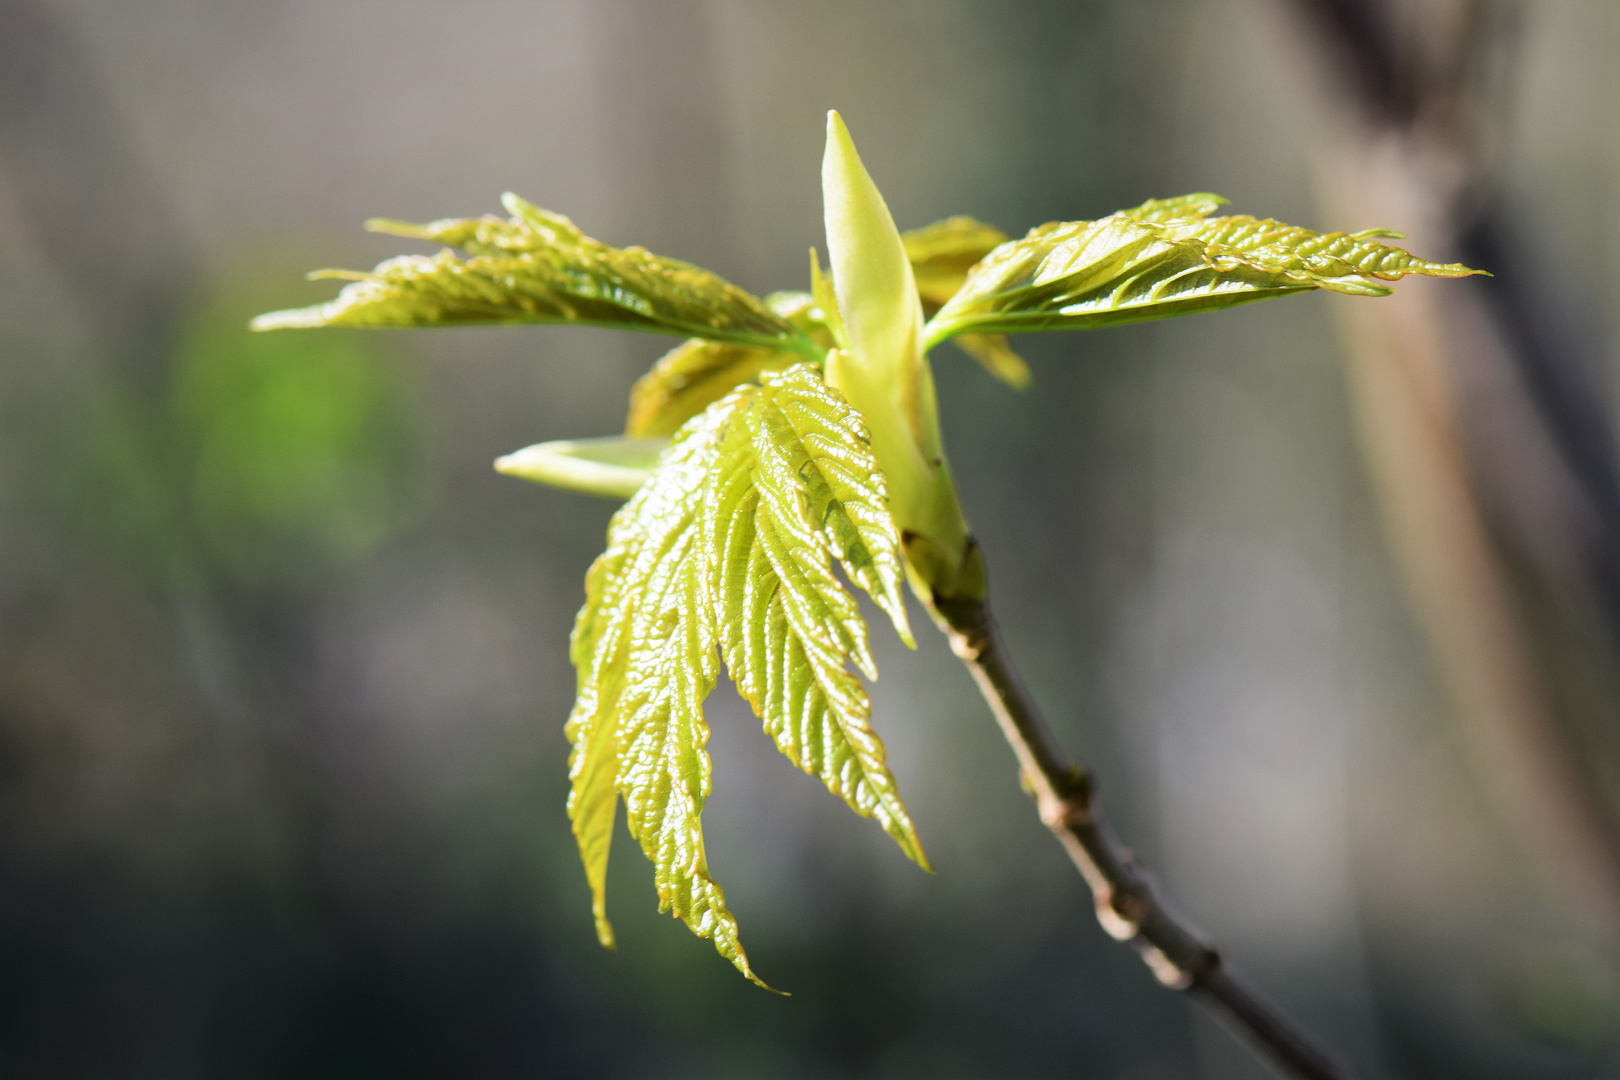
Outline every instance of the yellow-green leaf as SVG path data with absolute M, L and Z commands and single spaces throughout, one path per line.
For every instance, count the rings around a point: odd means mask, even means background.
M 1008 338 L 1002 334 L 961 334 L 953 339 L 955 344 L 976 361 L 996 379 L 1015 389 L 1022 390 L 1027 388 L 1034 378 L 1026 361 L 1011 348 Z
M 669 436 L 687 421 L 738 386 L 756 380 L 762 372 L 802 363 L 802 357 L 786 351 L 692 338 L 671 349 L 632 387 L 625 432 L 629 436 Z
M 968 273 L 980 260 L 1009 239 L 1001 230 L 964 215 L 960 215 L 901 233 L 901 240 L 913 270 L 918 292 L 926 308 L 936 309 L 950 300 L 965 282 Z
M 789 349 L 818 360 L 823 351 L 762 301 L 704 269 L 636 247 L 617 249 L 584 235 L 568 218 L 542 210 L 510 194 L 502 198 L 511 218 L 449 219 L 419 226 L 383 220 L 367 223 L 374 230 L 461 247 L 466 258 L 446 248 L 433 256 L 403 256 L 386 261 L 371 272 L 323 271 L 311 276 L 350 280 L 335 300 L 317 306 L 265 314 L 252 321 L 255 330 L 340 326 L 383 327 L 537 323 L 594 325 Z
M 959 215 L 924 227 L 903 232 L 901 240 L 911 265 L 925 315 L 932 316 L 959 291 L 973 267 L 1008 239 L 1004 232 L 967 216 Z M 956 344 L 994 377 L 1016 389 L 1025 389 L 1033 380 L 1027 364 L 1011 347 L 1005 335 L 978 335 L 964 334 L 956 338 Z
M 848 330 L 843 320 L 836 293 L 831 280 L 822 270 L 816 250 L 812 247 L 809 253 L 810 258 L 811 298 L 815 312 L 822 321 L 832 339 L 834 348 L 847 351 L 851 348 Z
M 1039 226 L 1022 239 L 1002 245 L 971 272 L 965 285 L 930 321 L 925 338 L 930 346 L 958 334 L 1094 328 L 1204 311 L 1318 288 L 1358 295 L 1386 295 L 1392 290 L 1386 283 L 1410 274 L 1454 278 L 1480 272 L 1458 264 L 1436 264 L 1376 241 L 1385 231 L 1322 234 L 1270 220 L 1245 216 L 1207 217 L 1223 200 L 1201 194 L 1157 201 L 1095 221 L 1062 222 Z
M 533 445 L 497 459 L 495 469 L 501 473 L 573 491 L 622 499 L 629 498 L 647 479 L 659 455 L 668 444 L 668 438 L 626 438 L 611 437 L 581 440 L 560 440 Z
M 803 361 L 803 356 L 791 351 L 692 338 L 669 351 L 632 387 L 625 434 L 634 437 L 667 436 L 740 384 L 756 381 L 763 372 L 781 369 Z M 832 346 L 834 340 L 812 295 L 801 292 L 781 292 L 765 298 L 771 309 L 824 349 Z
M 900 537 L 889 514 L 884 483 L 859 414 L 808 365 L 801 364 L 737 389 L 682 426 L 646 482 L 612 520 L 607 550 L 593 566 L 572 642 L 579 692 L 567 729 L 572 744 L 570 813 L 587 870 L 602 941 L 612 942 L 602 894 L 616 795 L 625 799 L 631 831 L 653 862 L 662 909 L 674 912 L 756 983 L 719 887 L 708 874 L 699 816 L 711 787 L 702 704 L 716 682 L 720 656 L 783 753 L 863 815 L 874 817 L 914 860 L 927 864 L 869 721 L 870 700 L 850 665 L 875 678 L 864 624 L 853 599 L 832 571 L 832 560 L 889 615 L 907 642 Z
M 1164 199 L 1150 199 L 1136 207 L 1119 212 L 1130 219 L 1146 223 L 1159 223 L 1178 222 L 1205 218 L 1220 207 L 1228 204 L 1228 200 L 1221 196 L 1209 193 L 1195 193 Z

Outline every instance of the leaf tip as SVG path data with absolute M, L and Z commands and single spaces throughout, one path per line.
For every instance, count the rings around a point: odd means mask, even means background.
M 901 816 L 896 820 L 885 823 L 887 831 L 900 847 L 904 854 L 920 868 L 931 875 L 937 873 L 926 854 L 912 822 L 902 811 Z
M 842 119 L 835 111 L 829 114 L 828 136 L 822 166 L 823 215 L 833 290 L 851 344 L 849 368 L 828 365 L 834 385 L 848 393 L 856 382 L 889 389 L 851 403 L 866 413 L 886 394 L 898 401 L 920 393 L 931 401 L 932 390 L 920 391 L 917 384 L 927 377 L 921 348 L 922 306 L 908 254 L 888 207 L 863 162 Z M 922 440 L 924 457 L 931 456 L 934 433 L 923 430 L 925 409 L 915 408 L 905 422 L 913 439 Z
M 628 500 L 645 483 L 659 454 L 669 440 L 656 438 L 633 439 L 610 437 L 601 439 L 559 440 L 538 444 L 504 455 L 494 461 L 494 469 L 501 474 L 582 493 Z
M 287 309 L 264 313 L 253 318 L 248 325 L 249 331 L 258 332 L 286 329 L 304 329 L 321 327 L 327 323 L 321 306 L 311 308 Z
M 778 989 L 767 983 L 752 971 L 745 958 L 739 968 L 747 979 L 755 985 L 771 994 L 781 997 L 792 997 L 790 992 Z
M 812 245 L 809 250 L 812 300 L 820 314 L 823 323 L 832 337 L 836 348 L 847 351 L 850 346 L 848 332 L 843 320 L 833 285 L 822 270 L 817 249 Z
M 784 997 L 792 996 L 789 992 L 777 989 L 768 984 L 753 971 L 746 954 L 738 940 L 734 937 L 724 946 L 718 939 L 715 943 L 717 950 L 750 982 L 769 993 Z
M 363 222 L 363 229 L 369 232 L 388 235 L 394 235 L 408 237 L 418 237 L 422 231 L 421 226 L 393 219 L 374 217 Z
M 1406 234 L 1396 230 L 1379 227 L 1374 227 L 1350 234 L 1353 239 L 1406 239 Z

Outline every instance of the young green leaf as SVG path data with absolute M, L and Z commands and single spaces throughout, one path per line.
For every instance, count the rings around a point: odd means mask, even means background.
M 1008 239 L 1005 233 L 970 217 L 961 215 L 901 233 L 901 240 L 912 268 L 925 316 L 932 316 L 958 292 L 974 266 Z M 1026 362 L 1012 349 L 1005 335 L 981 335 L 963 334 L 956 338 L 956 344 L 995 378 L 1016 389 L 1025 389 L 1033 379 Z
M 1008 386 L 1018 390 L 1026 389 L 1033 382 L 1033 375 L 1026 361 L 1011 348 L 1008 337 L 1002 334 L 960 334 L 953 339 L 954 343 L 976 361 L 991 375 Z
M 831 337 L 835 349 L 846 351 L 851 349 L 850 337 L 840 309 L 837 296 L 831 280 L 822 270 L 816 249 L 812 247 L 809 252 L 810 261 L 811 297 L 814 309 Z
M 495 469 L 501 473 L 573 491 L 622 499 L 631 497 L 649 477 L 659 455 L 668 445 L 668 438 L 626 438 L 611 437 L 580 440 L 560 440 L 533 445 L 497 459 Z
M 1205 218 L 1220 207 L 1228 204 L 1229 200 L 1211 193 L 1193 193 L 1165 199 L 1150 199 L 1136 207 L 1119 212 L 1131 219 L 1146 223 L 1159 223 L 1180 222 Z
M 671 910 L 755 982 L 719 887 L 708 874 L 699 816 L 710 789 L 707 732 L 699 706 L 715 682 L 714 613 L 699 594 L 702 582 L 689 557 L 707 458 L 729 417 L 719 411 L 686 429 L 661 460 L 656 482 L 646 483 L 612 519 L 607 548 L 587 573 L 587 600 L 576 620 L 570 651 L 578 676 L 577 699 L 564 730 L 571 744 L 568 810 L 592 891 L 597 933 L 603 945 L 612 948 L 613 934 L 605 912 L 605 876 L 618 797 L 625 797 L 630 830 L 653 862 L 661 910 Z
M 690 338 L 668 352 L 632 386 L 625 435 L 638 437 L 671 435 L 690 419 L 739 386 L 757 380 L 762 373 L 802 363 L 803 357 L 787 351 Z
M 1392 291 L 1385 283 L 1412 274 L 1453 278 L 1480 272 L 1457 264 L 1434 264 L 1375 241 L 1387 231 L 1325 234 L 1249 216 L 1207 218 L 1223 201 L 1206 193 L 1156 201 L 1095 221 L 1053 223 L 1033 229 L 1025 238 L 1002 245 L 974 269 L 961 289 L 932 319 L 925 334 L 929 347 L 958 334 L 1094 328 L 1211 310 L 1317 288 L 1358 295 L 1385 295 Z
M 579 691 L 566 731 L 572 744 L 570 812 L 592 890 L 600 938 L 612 943 L 602 895 L 616 798 L 624 797 L 631 831 L 653 863 L 662 910 L 672 911 L 756 983 L 721 891 L 707 872 L 699 815 L 711 789 L 702 704 L 717 680 L 719 656 L 783 753 L 864 816 L 874 817 L 914 860 L 927 864 L 869 721 L 870 701 L 850 665 L 875 678 L 864 625 L 854 601 L 832 572 L 831 559 L 886 612 L 909 643 L 901 590 L 900 539 L 888 512 L 883 475 L 873 459 L 860 415 L 808 365 L 801 364 L 739 388 L 682 426 L 646 482 L 611 521 L 607 550 L 593 565 L 572 641 Z
M 509 193 L 502 198 L 511 218 L 448 219 L 420 226 L 382 220 L 367 223 L 372 230 L 459 246 L 469 254 L 464 258 L 447 249 L 431 256 L 403 256 L 383 262 L 373 272 L 323 271 L 311 276 L 350 280 L 335 300 L 317 306 L 260 315 L 251 325 L 257 330 L 338 326 L 384 327 L 492 324 L 581 324 L 703 338 L 739 344 L 788 349 L 818 361 L 824 351 L 761 300 L 701 268 L 636 247 L 617 249 L 584 235 L 568 218 L 539 209 Z
M 1000 230 L 964 215 L 958 215 L 920 228 L 905 231 L 899 235 L 907 257 L 910 261 L 918 292 L 925 306 L 936 309 L 950 300 L 965 282 L 968 272 L 981 260 L 1010 238 Z
M 795 352 L 692 338 L 669 351 L 632 387 L 625 434 L 638 437 L 672 435 L 680 426 L 739 385 L 757 380 L 763 372 L 782 369 L 803 362 L 803 356 Z M 800 292 L 778 292 L 765 299 L 770 308 L 824 350 L 833 346 L 833 338 L 811 294 Z

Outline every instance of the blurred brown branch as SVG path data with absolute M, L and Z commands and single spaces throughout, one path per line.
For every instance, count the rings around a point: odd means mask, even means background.
M 1620 931 L 1620 827 L 1612 769 L 1620 720 L 1620 476 L 1609 415 L 1592 373 L 1598 348 L 1551 253 L 1501 188 L 1499 115 L 1509 91 L 1518 34 L 1518 9 L 1500 0 L 1434 0 L 1396 5 L 1370 0 L 1296 0 L 1292 5 L 1336 77 L 1339 133 L 1318 165 L 1321 191 L 1334 219 L 1400 222 L 1419 246 L 1494 272 L 1447 292 L 1413 288 L 1378 304 L 1337 306 L 1346 335 L 1348 376 L 1363 450 L 1407 589 L 1483 774 L 1531 852 L 1593 923 L 1612 936 Z
M 1036 802 L 1043 823 L 1052 831 L 1092 890 L 1098 921 L 1112 937 L 1133 947 L 1163 986 L 1186 992 L 1211 1009 L 1237 1037 L 1286 1074 L 1308 1080 L 1348 1080 L 1355 1074 L 1331 1059 L 1231 969 L 1204 936 L 1167 907 L 1150 880 L 1111 833 L 1095 797 L 1093 776 L 1083 767 L 1068 762 L 1008 655 L 986 600 L 949 600 L 940 602 L 938 612 L 948 626 L 952 649 L 968 668 L 1019 762 L 1021 782 Z

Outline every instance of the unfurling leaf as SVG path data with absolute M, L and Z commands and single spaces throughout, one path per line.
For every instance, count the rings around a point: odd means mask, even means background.
M 659 455 L 668 445 L 667 438 L 626 438 L 611 437 L 580 440 L 560 440 L 533 445 L 497 459 L 495 469 L 501 473 L 573 491 L 622 499 L 631 497 L 649 477 Z
M 803 356 L 791 351 L 692 338 L 669 351 L 632 387 L 625 434 L 634 437 L 667 436 L 739 385 L 755 381 L 766 371 L 778 370 L 803 362 Z M 812 295 L 800 292 L 780 292 L 765 298 L 770 308 L 822 348 L 831 348 L 834 340 Z
M 965 284 L 929 323 L 926 336 L 929 347 L 958 334 L 1094 328 L 1211 310 L 1317 288 L 1350 294 L 1379 296 L 1393 291 L 1386 283 L 1411 274 L 1454 278 L 1480 272 L 1460 265 L 1431 263 L 1376 241 L 1385 231 L 1322 234 L 1270 220 L 1241 216 L 1208 218 L 1224 200 L 1206 193 L 1150 202 L 1096 221 L 1052 223 L 1038 227 L 1022 239 L 1002 245 L 971 272 Z
M 1026 361 L 1011 348 L 1008 338 L 1001 334 L 963 334 L 954 338 L 954 343 L 982 366 L 989 374 L 1010 387 L 1020 390 L 1026 389 L 1032 383 L 1033 375 Z
M 840 310 L 836 293 L 831 280 L 822 270 L 816 250 L 813 246 L 809 251 L 810 265 L 811 291 L 810 295 L 814 310 L 821 320 L 832 340 L 834 348 L 847 351 L 851 348 L 849 335 Z
M 864 816 L 874 817 L 914 860 L 927 864 L 869 721 L 870 702 L 850 664 L 872 679 L 875 672 L 858 606 L 831 570 L 836 557 L 849 580 L 868 593 L 910 643 L 902 599 L 900 538 L 890 517 L 884 484 L 859 414 L 808 365 L 801 364 L 737 389 L 682 426 L 646 482 L 611 521 L 607 549 L 592 567 L 572 640 L 579 692 L 567 728 L 572 750 L 569 810 L 591 887 L 600 938 L 612 944 L 602 895 L 616 801 L 624 797 L 631 832 L 653 863 L 660 902 L 756 983 L 720 889 L 707 872 L 699 815 L 711 788 L 702 703 L 717 681 L 720 658 L 782 752 Z
M 925 315 L 932 316 L 960 290 L 973 266 L 1009 239 L 1004 232 L 966 216 L 954 216 L 948 219 L 902 233 L 901 239 L 912 268 Z M 1027 388 L 1033 378 L 1027 363 L 1012 349 L 1005 335 L 980 335 L 964 334 L 956 337 L 956 344 L 994 377 L 1017 390 Z
M 968 272 L 982 259 L 1010 238 L 1002 231 L 967 216 L 959 215 L 923 227 L 902 232 L 901 240 L 911 265 L 919 293 L 926 307 L 938 308 L 950 300 L 965 282 Z
M 490 324 L 584 324 L 789 349 L 818 360 L 823 351 L 763 302 L 706 270 L 635 247 L 617 249 L 586 236 L 570 221 L 508 194 L 502 197 L 511 218 L 447 219 L 421 226 L 382 220 L 367 223 L 372 230 L 442 243 L 467 251 L 465 258 L 447 249 L 431 256 L 403 256 L 383 262 L 373 272 L 323 271 L 312 276 L 351 280 L 335 300 L 314 307 L 269 313 L 252 321 L 256 330 L 337 326 L 384 327 Z
M 625 426 L 626 436 L 671 436 L 680 426 L 740 385 L 757 380 L 764 371 L 779 370 L 803 361 L 799 355 L 779 350 L 691 338 L 667 352 L 631 389 L 629 410 Z

